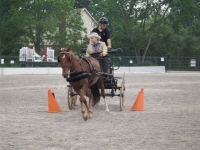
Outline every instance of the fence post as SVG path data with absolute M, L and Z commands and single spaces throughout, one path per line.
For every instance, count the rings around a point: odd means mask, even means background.
M 25 67 L 27 67 L 26 58 L 26 54 L 25 57 Z
M 168 61 L 167 63 L 168 59 L 167 55 L 166 53 L 165 60 L 165 72 L 167 72 L 167 67 L 168 63 L 167 65 Z

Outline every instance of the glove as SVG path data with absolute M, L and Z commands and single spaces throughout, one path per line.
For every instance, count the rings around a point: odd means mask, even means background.
M 99 57 L 103 57 L 103 53 L 101 53 L 100 52 Z
M 107 49 L 111 49 L 111 46 L 107 46 Z

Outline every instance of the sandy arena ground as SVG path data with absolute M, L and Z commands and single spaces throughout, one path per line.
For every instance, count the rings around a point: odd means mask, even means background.
M 126 86 L 125 105 L 122 113 L 119 108 L 119 97 L 107 98 L 110 110 L 110 114 L 106 114 L 104 110 L 104 103 L 102 98 L 101 103 L 93 108 L 93 118 L 87 121 L 83 121 L 80 109 L 80 102 L 77 103 L 76 109 L 68 110 L 67 99 L 66 81 L 59 75 L 28 75 L 0 76 L 0 149 L 3 150 L 134 150 L 200 150 L 200 73 L 190 73 L 142 74 L 126 74 Z M 56 99 L 62 110 L 62 113 L 47 113 L 48 107 L 47 90 L 49 87 L 55 93 Z M 134 112 L 130 111 L 133 104 L 141 87 L 144 87 L 144 107 L 145 111 L 140 111 Z

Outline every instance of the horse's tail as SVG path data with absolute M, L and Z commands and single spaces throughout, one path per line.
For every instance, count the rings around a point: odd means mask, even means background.
M 97 104 L 100 100 L 100 94 L 99 89 L 97 84 L 95 84 L 91 86 L 91 92 L 93 95 L 93 106 Z

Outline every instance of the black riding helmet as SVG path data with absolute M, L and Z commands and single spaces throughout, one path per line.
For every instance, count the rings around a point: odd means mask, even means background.
M 103 24 L 104 25 L 109 25 L 109 22 L 107 18 L 106 17 L 102 17 L 99 19 L 99 23 Z

